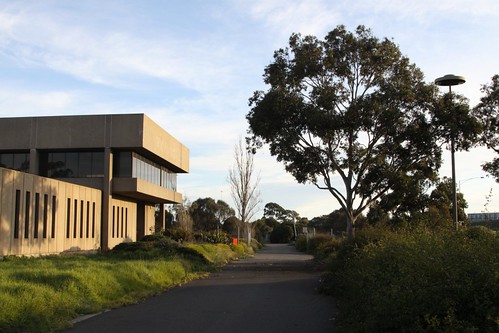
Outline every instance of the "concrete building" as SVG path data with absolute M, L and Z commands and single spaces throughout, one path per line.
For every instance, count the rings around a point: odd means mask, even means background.
M 44 117 L 0 118 L 0 255 L 33 255 L 78 250 L 92 250 L 111 248 L 120 243 L 139 239 L 153 230 L 157 204 L 182 203 L 182 195 L 177 192 L 177 174 L 189 172 L 189 150 L 144 114 L 64 116 Z M 160 219 L 164 219 L 163 215 L 164 209 L 159 209 Z

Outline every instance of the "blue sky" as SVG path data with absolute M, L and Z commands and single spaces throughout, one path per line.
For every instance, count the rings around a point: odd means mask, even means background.
M 401 0 L 353 1 L 311 0 L 155 1 L 151 0 L 105 1 L 58 1 L 54 0 L 8 1 L 0 0 L 0 117 L 78 114 L 145 113 L 191 149 L 191 173 L 179 177 L 179 191 L 192 201 L 202 197 L 220 198 L 231 204 L 230 191 L 226 178 L 233 161 L 233 147 L 240 137 L 245 135 L 247 126 L 248 99 L 254 90 L 265 89 L 262 79 L 264 67 L 271 62 L 274 50 L 285 46 L 292 32 L 315 35 L 321 38 L 340 23 L 352 31 L 359 23 L 371 28 L 375 36 L 392 38 L 404 54 L 422 70 L 428 82 L 449 73 L 465 75 L 467 82 L 453 90 L 468 97 L 472 106 L 477 104 L 481 95 L 479 88 L 499 72 L 499 2 L 495 0 L 431 0 L 407 1 Z M 273 201 L 308 218 L 330 213 L 339 207 L 331 195 L 310 185 L 298 185 L 266 151 L 256 154 L 255 167 L 260 173 L 260 190 L 263 204 Z M 457 178 L 470 207 L 467 212 L 483 212 L 486 196 L 492 189 L 492 200 L 488 206 L 489 211 L 499 211 L 499 185 L 485 175 L 479 164 L 492 159 L 493 153 L 484 149 L 475 149 L 470 152 L 456 154 Z M 450 176 L 450 165 L 447 160 L 440 171 L 441 176 Z

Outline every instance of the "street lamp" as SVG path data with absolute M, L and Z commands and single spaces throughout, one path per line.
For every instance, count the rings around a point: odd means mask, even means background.
M 452 188 L 453 192 L 452 196 L 453 208 L 452 206 L 453 217 L 453 221 L 457 230 L 458 226 L 458 217 L 457 200 L 456 187 L 455 164 L 455 160 L 454 156 L 455 150 L 455 142 L 454 133 L 451 133 L 451 154 L 452 176 Z M 458 85 L 465 83 L 465 79 L 463 76 L 459 76 L 451 74 L 448 74 L 444 76 L 435 79 L 435 84 L 439 86 L 449 86 L 449 97 L 452 98 L 451 92 L 451 86 Z
M 480 176 L 478 177 L 474 177 L 462 180 L 461 179 L 458 183 L 458 185 L 457 189 L 460 193 L 461 189 L 461 184 L 474 179 L 481 179 L 485 178 L 484 176 Z

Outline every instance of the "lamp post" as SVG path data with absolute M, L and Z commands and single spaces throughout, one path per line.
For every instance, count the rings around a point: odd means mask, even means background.
M 453 221 L 457 230 L 458 227 L 458 217 L 457 200 L 456 187 L 455 164 L 455 160 L 454 156 L 455 150 L 455 138 L 454 127 L 451 134 L 451 155 L 452 177 L 452 202 L 453 204 L 452 209 Z M 451 74 L 448 74 L 444 76 L 435 79 L 435 84 L 439 86 L 449 86 L 449 97 L 452 98 L 451 92 L 451 86 L 458 85 L 465 83 L 465 79 L 463 76 L 459 76 Z
M 459 193 L 461 190 L 461 184 L 474 179 L 482 179 L 486 177 L 482 176 L 477 176 L 479 177 L 466 178 L 468 179 L 461 180 L 458 182 L 458 186 L 457 189 Z

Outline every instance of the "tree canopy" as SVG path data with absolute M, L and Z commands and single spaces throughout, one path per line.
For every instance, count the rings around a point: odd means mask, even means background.
M 494 151 L 496 154 L 492 161 L 488 162 L 483 165 L 483 169 L 495 178 L 498 183 L 499 181 L 499 75 L 495 74 L 492 78 L 492 82 L 490 84 L 482 86 L 482 92 L 486 95 L 481 98 L 480 103 L 475 107 L 473 111 L 481 123 L 483 128 L 482 134 L 480 138 L 483 144 L 488 148 Z
M 355 222 L 365 209 L 388 193 L 392 193 L 400 184 L 426 181 L 435 177 L 441 163 L 441 152 L 432 123 L 432 111 L 435 106 L 436 86 L 425 83 L 423 73 L 404 56 L 392 40 L 376 38 L 365 26 L 359 26 L 354 33 L 347 31 L 344 26 L 338 26 L 326 36 L 323 41 L 311 36 L 291 35 L 289 42 L 289 47 L 275 51 L 273 62 L 265 68 L 264 82 L 271 87 L 266 91 L 256 91 L 249 101 L 251 109 L 247 115 L 249 126 L 249 140 L 255 150 L 268 143 L 270 151 L 300 183 L 311 182 L 321 189 L 329 191 L 340 204 L 347 216 L 348 233 L 352 234 Z

